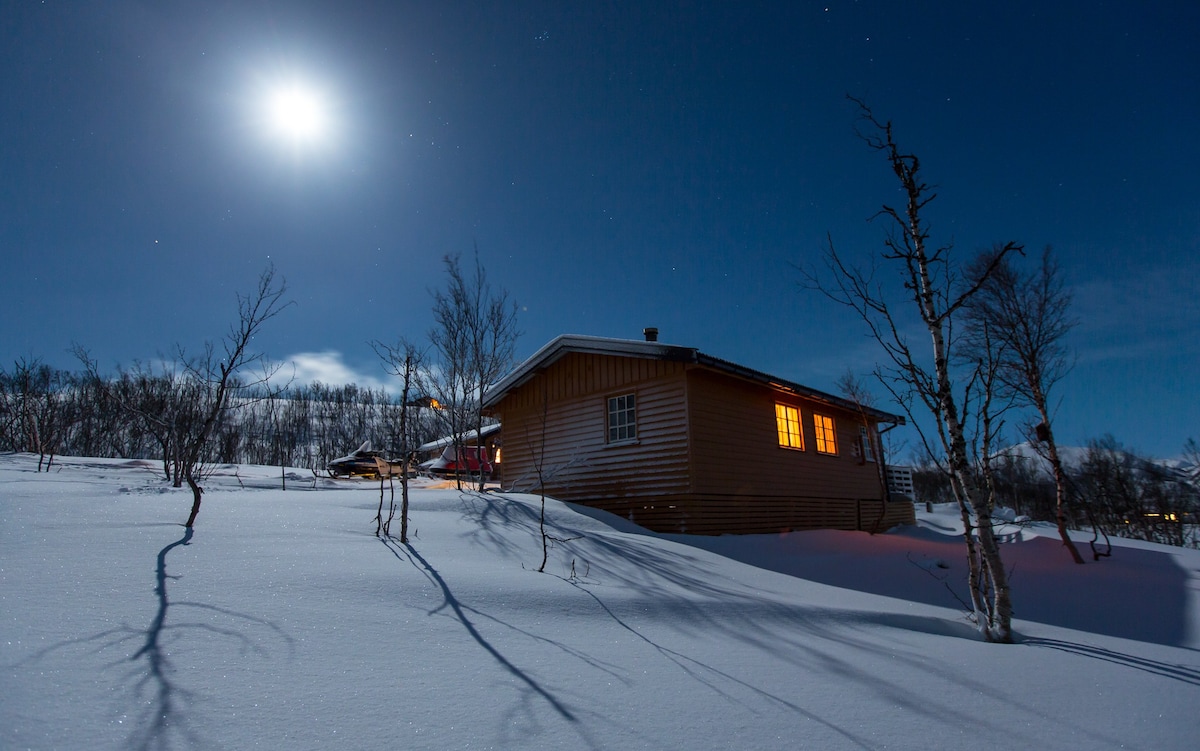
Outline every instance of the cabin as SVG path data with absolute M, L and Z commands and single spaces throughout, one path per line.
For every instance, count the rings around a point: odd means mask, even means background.
M 607 510 L 655 531 L 700 534 L 774 533 L 819 528 L 877 531 L 916 521 L 910 499 L 890 499 L 878 431 L 903 423 L 903 418 L 680 346 L 658 343 L 655 329 L 647 329 L 646 341 L 563 335 L 549 342 L 486 393 L 483 406 L 500 419 L 504 434 L 504 489 L 519 492 L 543 492 L 555 498 Z

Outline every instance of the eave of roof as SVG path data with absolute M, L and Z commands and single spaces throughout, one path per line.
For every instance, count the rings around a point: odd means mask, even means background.
M 541 348 L 486 392 L 483 402 L 485 408 L 493 407 L 510 391 L 529 381 L 539 372 L 569 353 L 599 354 L 634 357 L 690 363 L 755 382 L 783 392 L 794 394 L 856 412 L 861 410 L 879 422 L 905 424 L 904 417 L 868 407 L 862 407 L 850 400 L 823 392 L 703 353 L 694 348 L 651 342 L 576 335 L 560 335 Z

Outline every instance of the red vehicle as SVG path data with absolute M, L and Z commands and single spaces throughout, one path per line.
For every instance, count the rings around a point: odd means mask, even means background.
M 443 477 L 466 476 L 479 476 L 481 472 L 485 479 L 491 476 L 493 467 L 488 455 L 486 447 L 472 446 L 463 446 L 458 449 L 457 454 L 453 445 L 444 449 L 440 457 L 425 462 L 420 465 L 421 470 L 435 476 Z

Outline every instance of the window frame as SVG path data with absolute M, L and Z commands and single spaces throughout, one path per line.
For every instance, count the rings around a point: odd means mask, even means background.
M 775 402 L 775 407 L 777 442 L 779 447 L 796 451 L 805 451 L 803 432 L 802 414 L 799 407 L 781 402 Z M 783 440 L 787 437 L 787 443 Z
M 875 452 L 875 447 L 872 438 L 872 432 L 869 426 L 861 425 L 859 427 L 860 447 L 861 455 L 864 462 L 870 462 L 874 463 L 876 461 Z
M 636 391 L 608 395 L 605 400 L 605 445 L 621 445 L 637 443 L 639 439 L 639 432 L 637 422 L 637 414 L 638 400 Z M 625 415 L 625 421 L 614 425 L 614 417 Z M 626 431 L 626 435 L 622 436 L 621 431 Z
M 817 453 L 830 456 L 838 456 L 838 447 L 836 422 L 833 417 L 813 412 L 813 419 L 815 442 L 815 449 Z

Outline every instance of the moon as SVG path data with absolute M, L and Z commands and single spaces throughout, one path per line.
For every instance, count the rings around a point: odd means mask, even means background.
M 296 147 L 316 145 L 330 138 L 332 124 L 329 104 L 326 98 L 318 89 L 299 82 L 293 82 L 276 87 L 267 93 L 264 105 L 267 125 L 273 135 Z

